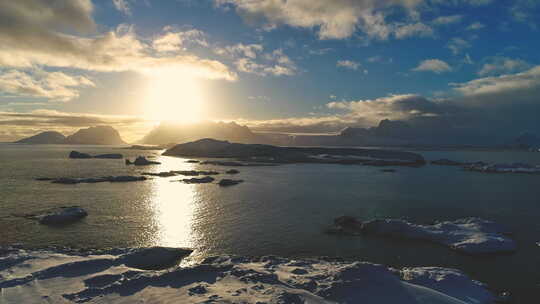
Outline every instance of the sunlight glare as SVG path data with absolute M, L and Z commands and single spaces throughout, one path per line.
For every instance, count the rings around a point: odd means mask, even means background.
M 149 119 L 155 121 L 166 121 L 188 123 L 197 122 L 203 119 L 204 99 L 199 79 L 182 70 L 173 68 L 171 69 L 158 69 L 151 71 L 148 75 L 147 92 L 145 100 L 144 115 Z

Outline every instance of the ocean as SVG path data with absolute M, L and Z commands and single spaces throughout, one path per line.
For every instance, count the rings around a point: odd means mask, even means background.
M 540 207 L 540 175 L 504 174 L 486 174 L 464 171 L 456 167 L 428 165 L 420 168 L 396 167 L 396 173 L 382 172 L 380 167 L 310 164 L 298 164 L 269 167 L 239 167 L 240 173 L 232 178 L 246 181 L 236 186 L 223 188 L 215 184 L 188 185 L 177 181 L 183 177 L 154 177 L 142 182 L 63 185 L 34 180 L 38 177 L 96 177 L 114 175 L 138 175 L 143 172 L 157 172 L 173 170 L 214 170 L 223 172 L 230 168 L 188 163 L 182 158 L 160 156 L 160 151 L 126 150 L 108 146 L 81 146 L 0 144 L 0 245 L 19 243 L 34 248 L 57 246 L 102 248 L 151 246 L 156 245 L 194 248 L 196 257 L 224 254 L 253 256 L 274 255 L 286 257 L 337 257 L 349 260 L 363 260 L 397 267 L 410 266 L 440 266 L 460 269 L 498 291 L 511 291 L 516 303 L 532 303 L 529 299 L 537 299 L 540 289 Z M 462 255 L 435 244 L 364 236 L 337 236 L 323 233 L 337 216 L 353 215 L 362 220 L 390 217 L 421 223 L 475 216 L 493 220 L 510 228 L 518 245 L 518 251 L 511 255 L 477 257 Z M 467 161 L 540 163 L 540 153 L 507 151 L 416 151 L 429 160 L 444 158 Z M 48 227 L 20 216 L 56 207 L 77 205 L 87 210 L 90 215 L 80 222 L 61 227 Z M 68 159 L 71 149 L 92 154 L 121 153 L 130 158 L 140 155 L 153 156 L 161 165 L 145 167 L 126 166 L 123 160 L 91 159 Z

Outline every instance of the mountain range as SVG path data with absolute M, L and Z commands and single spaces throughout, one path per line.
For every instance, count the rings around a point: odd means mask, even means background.
M 540 148 L 540 138 L 528 131 L 512 139 L 497 138 L 497 134 L 488 137 L 469 134 L 450 125 L 444 125 L 444 121 L 438 120 L 427 120 L 413 122 L 395 121 L 384 119 L 377 126 L 368 128 L 347 127 L 335 134 L 319 135 L 303 135 L 254 132 L 249 127 L 240 125 L 234 122 L 205 122 L 194 124 L 184 124 L 162 123 L 154 128 L 137 143 L 147 145 L 171 146 L 175 144 L 189 142 L 204 138 L 210 138 L 238 143 L 259 144 L 267 144 L 285 146 L 446 146 L 450 147 L 461 146 L 495 147 L 525 149 Z M 109 126 L 98 126 L 79 130 L 75 133 L 66 137 L 62 133 L 51 131 L 43 132 L 31 137 L 21 139 L 16 143 L 47 144 L 81 144 L 104 145 L 122 145 L 126 143 L 121 137 L 118 131 Z
M 16 143 L 35 144 L 75 144 L 98 145 L 124 145 L 126 143 L 121 137 L 118 131 L 112 127 L 108 126 L 96 126 L 83 129 L 81 129 L 75 133 L 66 137 L 59 132 L 51 131 L 42 132 L 36 135 L 16 141 Z

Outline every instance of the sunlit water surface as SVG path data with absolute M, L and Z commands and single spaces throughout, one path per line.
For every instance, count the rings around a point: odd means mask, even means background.
M 96 177 L 110 175 L 137 175 L 143 172 L 156 172 L 174 170 L 209 169 L 225 172 L 226 168 L 186 163 L 186 159 L 160 156 L 160 151 L 143 151 L 121 150 L 114 147 L 27 145 L 0 144 L 0 244 L 22 243 L 32 247 L 55 245 L 79 247 L 117 247 L 163 245 L 195 248 L 198 258 L 213 254 L 262 255 L 276 255 L 290 257 L 330 256 L 366 260 L 393 266 L 441 266 L 458 268 L 498 289 L 512 291 L 521 303 L 531 303 L 529 296 L 536 300 L 540 289 L 540 247 L 536 245 L 540 238 L 540 175 L 495 175 L 466 172 L 454 167 L 430 166 L 419 168 L 397 168 L 397 173 L 385 173 L 376 167 L 329 165 L 288 165 L 272 167 L 243 167 L 233 178 L 244 179 L 244 184 L 221 189 L 217 184 L 189 185 L 177 181 L 183 177 L 153 178 L 145 182 L 62 185 L 33 180 L 37 177 Z M 398 217 L 421 223 L 475 216 L 491 219 L 507 226 L 514 232 L 519 248 L 517 253 L 509 256 L 473 257 L 461 255 L 439 246 L 425 243 L 364 237 L 339 237 L 322 233 L 335 217 L 346 214 L 366 220 L 378 217 Z M 438 152 L 421 152 L 427 159 L 448 158 L 455 160 L 540 163 L 540 153 L 516 152 L 498 152 L 442 151 Z M 81 222 L 59 228 L 48 227 L 14 215 L 36 212 L 54 207 L 79 205 L 89 211 L 89 216 Z M 132 158 L 138 155 L 154 156 L 163 165 L 144 167 L 126 166 L 123 160 L 71 160 L 66 157 L 71 149 L 94 154 L 121 153 Z

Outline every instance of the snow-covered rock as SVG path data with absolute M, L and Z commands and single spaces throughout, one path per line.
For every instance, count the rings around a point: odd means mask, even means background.
M 336 262 L 319 259 L 296 260 L 274 257 L 252 258 L 223 256 L 211 257 L 199 262 L 192 261 L 163 271 L 137 270 L 128 266 L 126 262 L 135 257 L 133 249 L 117 250 L 107 252 L 90 252 L 85 255 L 42 251 L 6 250 L 0 252 L 0 303 L 40 303 L 44 301 L 54 303 L 148 303 L 248 303 L 291 304 L 295 303 L 324 304 L 349 303 L 376 304 L 493 304 L 498 298 L 481 283 L 473 280 L 458 270 L 434 267 L 406 268 L 401 271 L 366 262 Z M 136 258 L 156 262 L 162 259 L 162 252 L 146 251 L 142 248 L 139 252 L 146 253 Z
M 401 270 L 401 275 L 404 281 L 414 284 L 423 286 L 440 292 L 446 294 L 451 294 L 455 297 L 467 303 L 474 299 L 476 303 L 491 303 L 497 300 L 493 293 L 488 290 L 486 285 L 470 278 L 462 272 L 458 270 L 438 267 L 417 267 L 415 268 L 405 268 Z
M 386 219 L 369 221 L 362 224 L 361 232 L 381 236 L 425 240 L 442 244 L 461 252 L 469 254 L 481 254 L 510 253 L 516 251 L 516 243 L 508 236 L 510 233 L 506 228 L 494 222 L 478 218 L 467 218 L 454 221 L 448 221 L 437 223 L 433 225 L 422 225 L 410 223 L 404 220 L 398 219 Z

